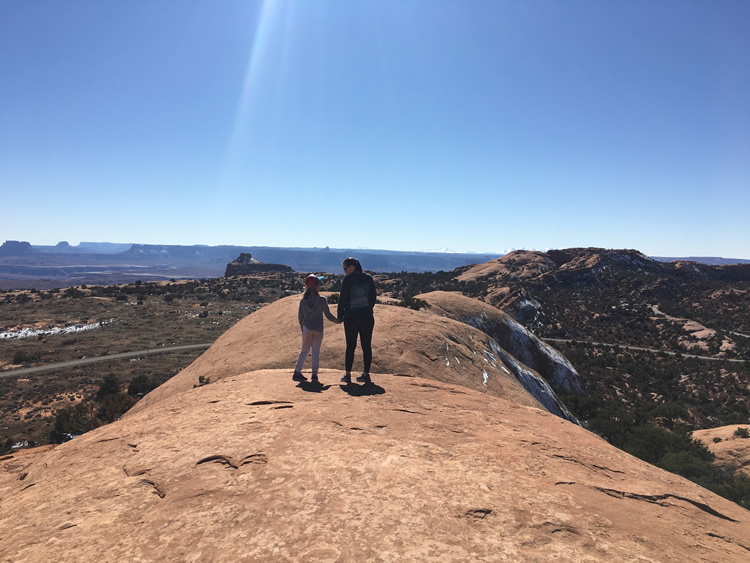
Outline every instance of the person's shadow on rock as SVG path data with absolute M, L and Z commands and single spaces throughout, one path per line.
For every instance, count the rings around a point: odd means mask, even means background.
M 299 383 L 297 387 L 302 389 L 303 391 L 316 393 L 320 393 L 329 389 L 332 385 L 325 385 L 319 382 L 304 381 Z
M 368 383 L 360 385 L 352 383 L 340 385 L 340 388 L 345 392 L 352 396 L 367 396 L 385 394 L 385 389 L 373 383 Z

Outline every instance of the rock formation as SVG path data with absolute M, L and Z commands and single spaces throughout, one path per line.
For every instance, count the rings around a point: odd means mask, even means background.
M 292 268 L 288 266 L 277 264 L 267 264 L 253 258 L 251 253 L 241 253 L 238 258 L 228 264 L 224 276 L 228 277 L 240 275 L 246 275 L 264 272 L 293 272 Z
M 462 295 L 458 293 L 437 291 L 417 296 L 429 303 L 433 307 L 427 312 L 439 313 L 476 327 L 494 338 L 501 347 L 527 366 L 537 371 L 556 386 L 571 393 L 583 394 L 583 385 L 580 376 L 567 359 L 556 350 L 541 340 L 506 313 L 483 302 Z
M 37 254 L 37 251 L 28 242 L 20 241 L 6 240 L 0 247 L 0 256 L 24 256 Z
M 343 363 L 343 329 L 327 323 L 319 385 L 292 382 L 290 373 L 299 348 L 298 295 L 276 301 L 241 320 L 190 366 L 142 399 L 121 419 L 58 446 L 18 452 L 0 458 L 0 561 L 396 561 L 702 561 L 745 562 L 750 554 L 750 512 L 681 477 L 663 471 L 617 449 L 577 425 L 547 412 L 523 387 L 504 358 L 492 351 L 501 346 L 494 338 L 467 323 L 483 306 L 449 294 L 425 294 L 433 304 L 430 312 L 383 305 L 376 306 L 374 385 L 338 385 L 343 371 L 329 368 Z M 502 324 L 501 315 L 485 309 L 485 318 Z
M 168 397 L 116 422 L 46 451 L 7 456 L 0 461 L 0 559 L 16 561 L 397 561 L 746 561 L 750 552 L 750 512 L 686 480 L 649 465 L 617 449 L 579 427 L 547 413 L 463 387 L 415 377 L 379 374 L 374 387 L 335 385 L 342 371 L 322 370 L 322 388 L 294 385 L 287 369 L 242 373 Z M 245 352 L 251 356 L 258 351 L 247 341 Z
M 750 433 L 750 424 L 736 424 L 709 429 L 699 430 L 692 433 L 693 438 L 701 441 L 716 457 L 715 464 L 735 467 L 750 477 L 750 437 L 742 437 L 737 434 L 738 429 L 742 432 Z
M 543 407 L 519 382 L 509 364 L 498 356 L 496 342 L 482 331 L 456 320 L 396 306 L 378 304 L 375 309 L 376 324 L 373 345 L 373 374 L 390 373 L 418 376 L 467 387 L 529 406 Z M 138 402 L 130 412 L 135 412 L 169 395 L 189 389 L 198 382 L 198 376 L 209 377 L 212 381 L 250 371 L 273 368 L 292 369 L 299 352 L 300 329 L 297 318 L 300 295 L 293 295 L 270 304 L 247 316 L 219 338 L 205 353 L 184 370 Z M 325 321 L 325 336 L 321 351 L 321 367 L 343 367 L 345 350 L 343 326 Z M 355 356 L 355 369 L 361 369 L 361 352 Z

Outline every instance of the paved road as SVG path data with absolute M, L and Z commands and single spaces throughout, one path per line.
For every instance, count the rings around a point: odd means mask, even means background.
M 0 378 L 7 377 L 13 377 L 77 366 L 88 364 L 141 356 L 210 347 L 211 343 L 199 344 L 176 346 L 113 354 L 105 356 L 93 357 L 47 365 L 16 369 L 0 372 Z
M 711 361 L 729 362 L 740 363 L 745 363 L 749 361 L 744 359 L 729 359 L 697 355 L 686 353 L 661 350 L 642 347 L 587 341 L 576 339 L 568 339 L 542 338 L 543 341 L 549 342 L 578 343 L 586 345 L 590 345 L 625 349 L 655 353 L 664 353 L 671 356 L 675 356 L 679 355 L 685 358 L 692 358 Z

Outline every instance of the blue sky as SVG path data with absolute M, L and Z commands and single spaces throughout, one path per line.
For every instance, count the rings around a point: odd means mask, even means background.
M 545 249 L 584 246 L 638 249 L 650 255 L 750 257 L 750 2 L 743 0 L 485 0 L 275 0 L 140 0 L 103 2 L 99 0 L 0 0 L 0 238 L 38 243 L 97 241 L 166 244 L 220 244 L 504 252 L 513 248 Z

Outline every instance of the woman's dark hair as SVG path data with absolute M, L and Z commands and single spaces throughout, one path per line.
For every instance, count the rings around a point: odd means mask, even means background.
M 362 272 L 362 267 L 359 261 L 352 257 L 348 257 L 350 258 L 346 258 L 343 262 L 344 266 L 355 266 L 355 272 Z

